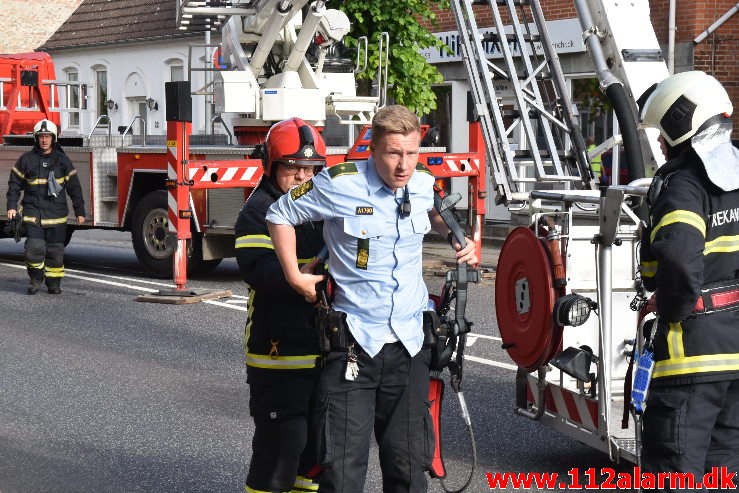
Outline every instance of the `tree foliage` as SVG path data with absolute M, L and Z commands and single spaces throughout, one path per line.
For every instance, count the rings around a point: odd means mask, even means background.
M 427 114 L 436 108 L 436 98 L 430 86 L 443 82 L 442 76 L 434 66 L 429 64 L 419 50 L 430 47 L 445 49 L 445 45 L 431 34 L 419 21 L 426 21 L 436 25 L 436 15 L 431 9 L 432 5 L 440 9 L 449 9 L 449 0 L 434 2 L 430 0 L 340 0 L 340 3 L 330 2 L 330 7 L 337 7 L 346 13 L 352 22 L 352 31 L 345 38 L 346 46 L 355 47 L 357 39 L 362 36 L 367 36 L 369 43 L 368 69 L 358 77 L 366 81 L 365 88 L 376 77 L 379 59 L 378 46 L 381 32 L 388 32 L 390 39 L 388 82 L 388 93 L 398 104 L 402 104 L 421 115 Z

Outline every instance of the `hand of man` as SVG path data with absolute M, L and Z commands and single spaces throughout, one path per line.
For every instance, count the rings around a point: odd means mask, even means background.
M 463 249 L 458 242 L 454 241 L 454 248 L 457 252 L 456 255 L 457 259 L 457 263 L 467 262 L 471 266 L 475 266 L 478 262 L 475 250 L 475 243 L 471 240 L 469 238 L 465 238 L 466 244 Z
M 288 280 L 289 283 L 293 288 L 297 292 L 309 302 L 313 302 L 317 301 L 316 284 L 324 280 L 327 277 L 323 275 L 316 275 L 304 273 L 301 273 L 299 277 Z
M 653 313 L 657 313 L 656 296 L 656 291 L 650 298 L 647 302 L 646 307 L 647 312 Z
M 82 224 L 85 222 L 85 216 L 77 216 L 76 221 L 77 219 L 77 223 L 81 225 Z
M 7 218 L 10 220 L 12 220 L 15 216 L 17 214 L 17 210 L 13 209 L 9 209 L 7 212 Z

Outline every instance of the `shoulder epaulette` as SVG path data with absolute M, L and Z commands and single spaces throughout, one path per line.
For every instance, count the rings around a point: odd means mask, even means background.
M 358 174 L 358 171 L 355 163 L 351 162 L 343 162 L 345 163 L 340 163 L 328 168 L 328 172 L 329 176 L 333 179 L 339 176 L 354 174 Z
M 433 176 L 433 173 L 423 164 L 419 162 L 420 163 L 417 163 L 415 170 L 418 171 L 426 173 L 432 176 Z

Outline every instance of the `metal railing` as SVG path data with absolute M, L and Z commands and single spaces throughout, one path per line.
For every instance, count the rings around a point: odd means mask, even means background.
M 112 138 L 111 129 L 112 125 L 110 117 L 105 114 L 101 114 L 97 119 L 95 123 L 92 127 L 87 137 L 88 142 L 92 135 L 97 128 L 100 124 L 101 120 L 106 119 L 107 121 L 107 127 L 108 131 L 107 136 L 107 143 L 108 147 L 112 146 Z
M 221 116 L 222 115 L 215 115 L 211 120 L 211 135 L 216 135 L 214 130 L 216 121 L 220 122 L 228 135 L 228 145 L 232 145 L 233 136 L 231 132 L 228 128 Z
M 132 130 L 133 125 L 138 118 L 144 124 L 142 125 L 143 131 L 143 146 L 146 146 L 147 131 L 146 128 L 146 122 L 141 115 L 135 115 L 130 123 L 127 127 L 122 136 L 121 147 L 125 147 L 125 138 L 128 133 Z M 133 132 L 132 135 L 133 138 Z

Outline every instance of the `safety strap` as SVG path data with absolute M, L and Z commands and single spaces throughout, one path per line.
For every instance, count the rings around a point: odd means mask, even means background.
M 634 344 L 634 348 L 631 354 L 624 382 L 624 404 L 621 428 L 624 429 L 628 429 L 629 417 L 631 406 L 631 395 L 633 375 L 633 366 L 634 366 L 637 343 L 636 338 Z M 645 303 L 639 311 L 637 322 L 637 328 L 640 327 L 644 319 L 648 313 Z M 637 338 L 638 336 L 638 329 L 637 331 Z
M 703 286 L 701 289 L 701 296 L 699 297 L 694 309 L 693 314 L 700 315 L 739 309 L 739 281 L 735 280 L 724 281 Z

